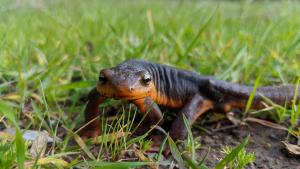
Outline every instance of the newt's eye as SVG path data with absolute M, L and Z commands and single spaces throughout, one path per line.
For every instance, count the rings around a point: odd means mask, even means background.
M 99 78 L 99 82 L 102 83 L 108 80 L 107 79 L 102 73 L 101 74 L 100 72 Z
M 145 84 L 147 84 L 151 81 L 151 77 L 149 73 L 144 73 L 143 75 L 143 79 L 142 79 Z

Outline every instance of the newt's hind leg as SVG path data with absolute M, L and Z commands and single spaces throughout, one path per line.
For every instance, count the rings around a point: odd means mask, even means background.
M 187 130 L 184 123 L 183 114 L 186 117 L 190 126 L 195 122 L 198 117 L 207 111 L 210 110 L 214 108 L 214 105 L 212 101 L 208 99 L 203 98 L 201 95 L 197 94 L 195 94 L 186 104 L 178 114 L 176 119 L 172 125 L 170 131 L 169 130 L 170 136 L 171 138 L 175 140 L 184 140 L 187 134 Z
M 87 104 L 84 112 L 85 114 L 85 124 L 89 124 L 88 125 L 84 127 L 84 128 L 80 133 L 80 135 L 84 138 L 92 138 L 96 137 L 101 134 L 101 132 L 99 116 L 98 106 L 105 100 L 105 97 L 101 96 L 99 92 L 95 89 L 97 88 L 93 88 L 90 92 L 88 96 L 88 104 Z

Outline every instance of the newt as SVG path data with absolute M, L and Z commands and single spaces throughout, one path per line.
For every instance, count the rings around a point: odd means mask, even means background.
M 115 67 L 104 69 L 100 71 L 99 80 L 98 85 L 89 92 L 88 101 L 85 111 L 85 120 L 88 124 L 83 130 L 81 135 L 86 138 L 90 138 L 95 137 L 101 134 L 98 107 L 105 99 L 110 98 L 125 100 L 136 105 L 140 112 L 146 115 L 147 123 L 161 125 L 164 123 L 163 114 L 159 106 L 167 107 L 179 110 L 173 123 L 169 131 L 170 137 L 176 140 L 181 140 L 185 139 L 187 132 L 184 124 L 183 115 L 187 118 L 189 125 L 193 124 L 199 116 L 208 111 L 212 110 L 226 113 L 234 109 L 245 109 L 248 100 L 253 89 L 253 86 L 242 85 L 219 80 L 209 76 L 202 76 L 195 72 L 178 69 L 174 67 L 142 60 L 133 59 L 122 62 Z M 297 90 L 295 85 L 283 85 L 279 86 L 263 86 L 257 88 L 252 102 L 251 109 L 260 109 L 265 108 L 264 99 L 268 98 L 274 103 L 280 105 L 292 105 L 296 90 L 298 92 L 296 97 L 299 102 L 300 96 L 300 86 Z

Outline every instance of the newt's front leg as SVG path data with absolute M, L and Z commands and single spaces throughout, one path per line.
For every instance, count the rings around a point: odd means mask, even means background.
M 157 104 L 150 98 L 152 97 L 146 97 L 146 98 L 135 100 L 133 102 L 138 108 L 142 114 L 146 116 L 145 119 L 145 123 L 138 128 L 143 131 L 138 131 L 140 132 L 147 132 L 147 130 L 149 130 L 151 125 L 156 125 L 154 124 L 162 125 L 164 120 L 163 121 L 163 116 L 161 111 Z
M 195 122 L 197 118 L 205 112 L 212 109 L 214 105 L 212 101 L 204 98 L 200 95 L 199 94 L 195 94 L 186 104 L 178 114 L 176 119 L 172 125 L 169 134 L 170 132 L 170 137 L 176 141 L 177 140 L 184 140 L 187 134 L 187 130 L 184 123 L 183 114 L 187 119 L 190 127 L 194 122 Z
M 84 127 L 80 134 L 83 138 L 92 138 L 96 137 L 101 134 L 101 130 L 99 120 L 99 114 L 98 107 L 106 98 L 100 95 L 96 88 L 93 88 L 90 92 L 88 96 L 88 103 L 85 109 L 85 124 L 89 124 L 88 125 Z

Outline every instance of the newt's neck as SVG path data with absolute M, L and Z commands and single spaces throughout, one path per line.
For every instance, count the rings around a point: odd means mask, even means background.
M 151 64 L 146 65 L 146 68 L 150 73 L 152 75 L 156 90 L 155 94 L 152 96 L 158 104 L 174 108 L 181 107 L 183 103 L 185 103 L 190 97 L 196 93 L 199 93 L 199 80 L 200 76 L 196 73 L 173 68 L 168 66 L 157 64 L 153 64 L 149 63 Z

